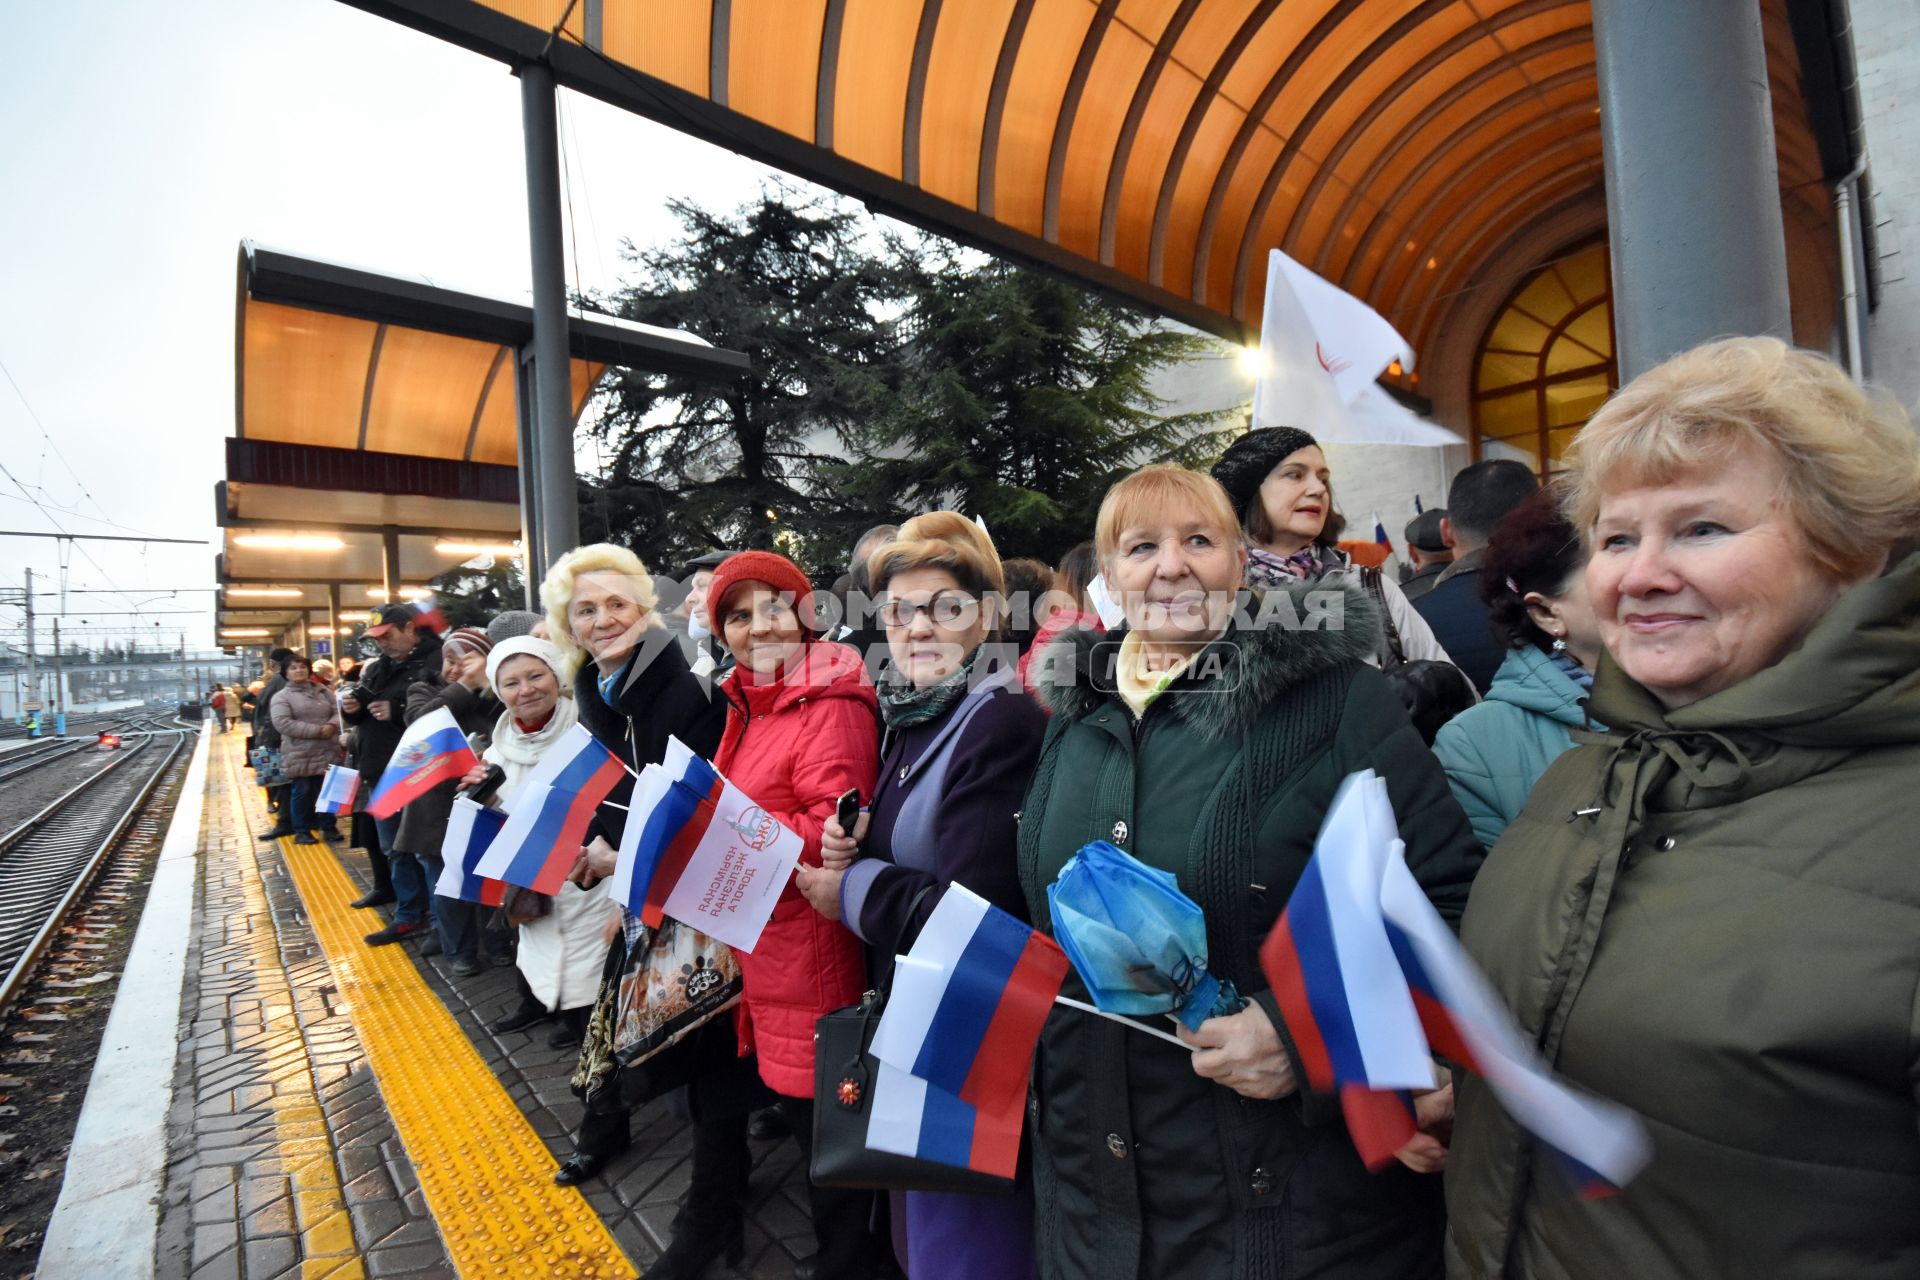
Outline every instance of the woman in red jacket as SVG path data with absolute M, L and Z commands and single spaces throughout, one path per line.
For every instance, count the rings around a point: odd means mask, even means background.
M 845 791 L 856 789 L 864 801 L 873 795 L 878 765 L 877 696 L 860 657 L 852 648 L 818 638 L 809 625 L 805 605 L 813 587 L 798 567 L 780 555 L 756 551 L 731 556 L 716 573 L 707 598 L 712 630 L 725 641 L 737 664 L 720 686 L 728 704 L 727 724 L 714 764 L 734 784 L 803 839 L 802 864 L 820 866 L 822 826 Z M 738 1021 L 743 1052 L 755 1052 L 763 1081 L 782 1097 L 781 1107 L 808 1160 L 811 1156 L 814 1024 L 821 1015 L 857 1001 L 865 987 L 863 945 L 846 927 L 822 917 L 790 883 L 752 953 L 739 953 L 745 990 Z M 874 1274 L 885 1246 L 869 1229 L 872 1193 L 810 1187 L 810 1200 L 818 1252 L 798 1266 L 796 1276 L 856 1280 Z

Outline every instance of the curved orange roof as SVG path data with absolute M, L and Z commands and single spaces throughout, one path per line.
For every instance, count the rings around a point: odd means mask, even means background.
M 1532 221 L 1601 190 L 1602 164 L 1590 7 L 1584 0 L 670 0 L 642 5 L 591 0 L 355 0 L 351 2 L 510 61 L 546 55 L 561 82 L 828 184 L 946 233 L 1051 264 L 1218 332 L 1242 338 L 1259 328 L 1266 249 L 1277 246 L 1379 308 L 1421 349 L 1445 314 L 1443 303 Z M 1828 215 L 1783 0 L 1764 0 L 1784 196 L 1792 218 L 1819 225 Z

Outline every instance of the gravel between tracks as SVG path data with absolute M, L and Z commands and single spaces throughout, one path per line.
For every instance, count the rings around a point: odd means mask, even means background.
M 0 834 L 10 830 L 118 758 L 119 753 L 113 750 L 89 746 L 74 755 L 52 762 L 19 777 L 0 782 Z

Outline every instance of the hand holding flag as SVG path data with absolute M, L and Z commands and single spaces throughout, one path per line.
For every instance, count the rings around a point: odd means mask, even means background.
M 408 725 L 388 762 L 371 797 L 367 811 L 375 818 L 389 817 L 445 780 L 459 778 L 478 761 L 449 709 L 440 707 Z
M 1352 1136 L 1371 1167 L 1386 1161 L 1414 1132 L 1410 1100 L 1397 1090 L 1429 1085 L 1414 1065 L 1433 1052 L 1484 1078 L 1513 1117 L 1569 1163 L 1590 1193 L 1624 1185 L 1649 1157 L 1648 1139 L 1635 1117 L 1613 1104 L 1577 1094 L 1554 1080 L 1425 896 L 1407 865 L 1384 781 L 1368 770 L 1346 779 L 1330 807 L 1307 868 L 1261 952 L 1261 961 L 1311 1084 L 1319 1090 L 1339 1089 Z

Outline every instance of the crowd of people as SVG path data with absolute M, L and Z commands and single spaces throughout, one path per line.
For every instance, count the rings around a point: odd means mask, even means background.
M 549 900 L 518 889 L 497 914 L 432 894 L 452 795 L 498 804 L 560 735 L 579 723 L 633 768 L 662 761 L 673 738 L 706 758 L 804 842 L 800 865 L 752 954 L 738 955 L 742 1000 L 668 1050 L 675 1064 L 584 1110 L 558 1182 L 593 1180 L 628 1144 L 629 1107 L 680 1086 L 693 1131 L 690 1188 L 652 1277 L 696 1277 L 714 1259 L 739 1260 L 753 1134 L 814 1139 L 814 1023 L 877 985 L 954 883 L 1049 932 L 1048 886 L 1077 849 L 1104 840 L 1174 877 L 1206 917 L 1209 968 L 1247 999 L 1169 1043 L 1060 1004 L 1034 1051 L 1021 1171 L 1011 1195 L 809 1187 L 816 1250 L 796 1276 L 992 1280 L 1032 1277 L 1659 1277 L 1920 1274 L 1920 877 L 1910 845 L 1920 806 L 1920 448 L 1909 420 L 1822 358 L 1767 339 L 1725 339 L 1680 355 L 1621 389 L 1588 423 L 1547 488 L 1520 462 L 1482 460 L 1454 477 L 1445 507 L 1412 522 L 1403 582 L 1343 546 L 1329 459 L 1305 428 L 1251 430 L 1208 473 L 1154 464 L 1112 485 L 1090 534 L 1055 565 L 1001 559 L 984 527 L 954 511 L 918 514 L 867 532 L 831 588 L 772 551 L 715 549 L 670 580 L 611 544 L 573 550 L 539 584 L 542 609 L 438 636 L 409 604 L 383 606 L 366 632 L 381 655 L 329 682 L 291 653 L 255 697 L 255 741 L 279 749 L 278 835 L 313 840 L 316 775 L 343 758 L 376 783 L 407 721 L 445 707 L 485 753 L 481 767 L 386 820 L 353 822 L 375 885 L 355 906 L 394 908 L 370 944 L 433 939 L 460 974 L 517 955 L 522 998 L 502 1030 L 554 1017 L 564 1045 L 648 931 L 606 892 L 632 783 L 599 809 L 569 884 Z M 1634 1111 L 1651 1135 L 1651 1163 L 1615 1196 L 1586 1199 L 1475 1077 L 1443 1061 L 1439 1087 L 1413 1098 L 1421 1132 L 1385 1171 L 1369 1172 L 1345 1130 L 1339 1099 L 1307 1087 L 1299 1048 L 1258 961 L 1343 778 L 1367 768 L 1385 780 L 1412 875 L 1559 1076 Z

